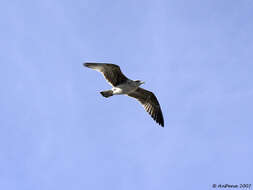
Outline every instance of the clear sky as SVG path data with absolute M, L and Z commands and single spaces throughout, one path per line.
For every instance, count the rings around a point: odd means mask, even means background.
M 78 0 L 74 1 L 58 0 L 13 1 L 1 0 L 0 17 L 1 28 L 0 37 L 0 89 L 0 189 L 7 190 L 81 190 L 85 189 L 132 190 L 166 190 L 170 189 L 181 190 L 212 189 L 212 184 L 230 184 L 253 183 L 253 119 L 252 115 L 253 109 L 253 0 L 157 0 L 153 1 L 149 0 Z M 152 119 L 138 102 L 125 96 L 117 96 L 107 99 L 101 96 L 99 92 L 110 88 L 100 73 L 83 67 L 84 61 L 108 62 L 120 65 L 123 72 L 131 79 L 146 81 L 143 87 L 155 93 L 161 105 L 165 121 L 165 127 L 161 128 Z

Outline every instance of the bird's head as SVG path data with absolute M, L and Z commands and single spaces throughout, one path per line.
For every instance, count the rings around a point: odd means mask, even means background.
M 139 86 L 145 83 L 146 82 L 139 80 L 134 81 L 139 85 L 137 86 Z

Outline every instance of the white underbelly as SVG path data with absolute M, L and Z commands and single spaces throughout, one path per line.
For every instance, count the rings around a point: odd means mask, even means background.
M 127 94 L 136 90 L 138 87 L 134 87 L 129 85 L 120 85 L 116 87 L 114 87 L 112 88 L 113 92 L 113 94 Z
M 114 87 L 112 88 L 113 94 L 123 94 L 123 90 L 120 88 Z

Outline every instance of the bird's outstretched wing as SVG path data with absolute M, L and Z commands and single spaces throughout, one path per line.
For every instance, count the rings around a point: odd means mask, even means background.
M 142 88 L 138 88 L 137 90 L 127 95 L 134 98 L 135 98 L 141 103 L 144 108 L 151 116 L 157 123 L 163 127 L 164 127 L 164 121 L 162 111 L 158 101 L 156 97 L 153 93 Z
M 119 84 L 126 82 L 128 79 L 121 71 L 119 66 L 114 64 L 100 63 L 84 63 L 83 65 L 87 67 L 98 71 L 102 73 L 107 81 L 109 83 L 113 86 L 117 86 Z

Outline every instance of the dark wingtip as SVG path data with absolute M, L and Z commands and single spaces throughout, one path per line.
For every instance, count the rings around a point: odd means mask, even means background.
M 164 128 L 164 122 L 163 121 L 161 122 L 157 122 L 159 125 L 160 126 Z
M 154 116 L 153 118 L 160 126 L 164 128 L 164 121 L 163 116 L 161 111 L 160 113 Z
M 162 115 L 162 119 L 161 126 L 164 127 L 164 120 Z
M 83 63 L 83 66 L 88 67 L 89 64 L 87 63 Z

